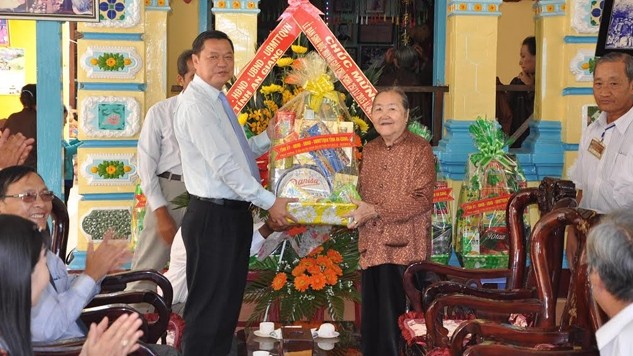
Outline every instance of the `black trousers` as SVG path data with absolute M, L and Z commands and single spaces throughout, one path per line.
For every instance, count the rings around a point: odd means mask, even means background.
M 403 340 L 398 324 L 398 317 L 406 311 L 406 295 L 404 291 L 402 280 L 405 266 L 390 264 L 385 264 L 372 267 L 362 271 L 361 292 L 362 301 L 361 308 L 361 348 L 363 356 L 399 356 Z
M 182 234 L 187 256 L 186 271 L 187 275 L 188 295 L 184 312 L 186 326 L 183 338 L 183 354 L 187 356 L 226 356 L 230 351 L 234 333 L 237 324 L 247 277 L 250 246 L 252 239 L 253 228 L 252 215 L 248 209 L 230 208 L 199 200 L 192 197 L 182 222 Z

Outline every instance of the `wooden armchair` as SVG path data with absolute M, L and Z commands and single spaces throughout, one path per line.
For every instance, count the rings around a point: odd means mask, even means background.
M 578 208 L 563 208 L 550 212 L 538 222 L 533 234 L 531 251 L 533 258 L 538 297 L 514 302 L 489 301 L 463 296 L 470 299 L 468 303 L 475 303 L 499 310 L 519 312 L 537 311 L 536 327 L 522 329 L 483 320 L 471 320 L 462 324 L 456 329 L 451 341 L 451 354 L 460 355 L 470 346 L 486 341 L 490 341 L 506 345 L 490 347 L 479 346 L 470 353 L 484 352 L 488 355 L 499 354 L 496 352 L 520 351 L 530 355 L 536 352 L 562 352 L 566 354 L 598 354 L 594 334 L 606 319 L 592 297 L 587 275 L 587 267 L 584 248 L 588 229 L 599 221 L 601 216 L 592 211 Z M 560 235 L 550 233 L 564 225 L 571 225 L 575 228 L 578 239 L 577 252 L 572 262 L 574 272 L 570 281 L 569 291 L 559 325 L 555 324 L 556 310 L 555 290 L 559 287 L 552 283 L 550 269 L 547 259 L 547 247 L 551 245 L 551 240 L 563 239 Z M 427 310 L 427 316 L 435 320 L 431 314 L 437 313 L 442 308 L 441 297 Z M 451 296 L 456 299 L 461 296 Z
M 527 188 L 513 194 L 508 203 L 506 210 L 506 221 L 510 238 L 509 251 L 509 263 L 508 268 L 500 269 L 468 269 L 443 265 L 427 261 L 412 264 L 406 270 L 403 277 L 404 286 L 413 310 L 423 313 L 437 295 L 452 293 L 466 293 L 470 292 L 484 297 L 496 295 L 502 291 L 479 288 L 477 281 L 483 279 L 506 278 L 506 288 L 509 294 L 528 297 L 530 293 L 511 291 L 524 287 L 530 274 L 527 265 L 527 238 L 525 234 L 526 228 L 523 217 L 529 205 L 538 204 L 539 211 L 542 216 L 556 207 L 569 206 L 575 206 L 575 185 L 570 181 L 560 180 L 552 178 L 545 178 L 538 188 Z M 435 283 L 423 291 L 419 289 L 416 283 L 416 275 L 421 272 L 430 272 L 436 275 L 443 282 Z M 553 264 L 562 262 L 563 246 L 556 246 L 560 253 L 559 257 L 552 251 Z M 560 277 L 560 271 L 552 271 L 553 277 L 557 282 Z
M 79 355 L 86 338 L 76 338 L 72 339 L 67 339 L 54 342 L 38 343 L 33 343 L 34 355 L 39 356 L 75 356 Z M 124 304 L 111 304 L 111 305 L 88 308 L 85 309 L 81 317 L 83 322 L 87 325 L 100 322 L 106 313 L 108 317 L 111 325 L 120 315 L 124 314 L 135 313 L 134 309 Z M 155 356 L 156 354 L 143 342 L 139 342 L 141 348 L 131 355 L 146 356 Z M 144 333 L 144 338 L 148 333 L 148 323 L 144 320 L 140 328 Z
M 171 284 L 165 276 L 155 270 L 140 270 L 123 272 L 107 275 L 101 283 L 101 294 L 96 296 L 88 306 L 106 306 L 112 303 L 134 304 L 145 303 L 154 307 L 155 312 L 143 315 L 148 328 L 142 340 L 148 343 L 156 343 L 162 336 L 164 342 L 167 330 L 174 335 L 174 347 L 179 348 L 184 327 L 184 320 L 176 314 L 171 313 L 173 297 L 173 289 Z M 66 207 L 60 199 L 55 197 L 53 201 L 53 206 L 51 217 L 53 223 L 51 248 L 60 258 L 65 259 L 67 246 L 69 219 Z M 162 290 L 162 297 L 155 292 L 146 291 L 142 292 L 134 291 L 125 291 L 127 284 L 139 281 L 148 281 L 157 285 Z M 109 315 L 108 308 L 99 309 L 102 314 L 99 319 Z
M 443 328 L 441 322 L 435 327 L 424 314 L 437 298 L 458 293 L 483 298 L 492 298 L 500 300 L 519 300 L 536 296 L 535 282 L 531 270 L 527 263 L 527 252 L 528 240 L 525 235 L 526 228 L 523 219 L 524 213 L 529 205 L 537 204 L 542 215 L 558 207 L 575 206 L 575 188 L 572 182 L 545 177 L 538 188 L 526 188 L 512 195 L 508 203 L 506 211 L 507 224 L 510 237 L 509 264 L 507 269 L 468 269 L 441 265 L 431 262 L 421 262 L 410 265 L 405 272 L 403 278 L 404 287 L 414 312 L 401 317 L 400 324 L 403 328 L 403 334 L 410 343 L 417 343 L 426 346 L 447 346 L 447 330 Z M 450 307 L 446 318 L 457 320 L 469 319 L 478 316 L 507 321 L 508 314 L 489 313 L 484 310 L 478 310 L 476 314 L 471 304 L 449 303 L 450 299 L 444 299 L 443 304 Z M 551 244 L 548 255 L 550 266 L 559 266 L 550 269 L 551 277 L 555 284 L 559 284 L 562 262 L 563 248 L 562 239 L 559 244 Z M 432 284 L 423 291 L 419 289 L 415 282 L 416 274 L 422 271 L 435 273 L 441 280 Z M 506 278 L 506 289 L 490 289 L 481 287 L 479 279 Z M 408 337 L 412 334 L 403 326 L 408 322 L 412 325 L 422 323 L 426 326 L 418 335 L 426 333 L 424 336 Z M 554 232 L 559 235 L 564 235 L 564 227 Z

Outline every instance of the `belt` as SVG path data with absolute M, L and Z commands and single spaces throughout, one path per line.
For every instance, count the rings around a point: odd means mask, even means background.
M 164 178 L 170 180 L 182 181 L 183 180 L 183 176 L 182 175 L 174 174 L 170 172 L 166 171 L 158 175 L 158 177 Z
M 252 210 L 255 206 L 249 202 L 245 201 L 236 200 L 228 199 L 210 198 L 195 196 L 197 195 L 190 194 L 191 198 L 197 199 L 197 200 L 210 203 L 215 205 L 222 206 L 232 209 L 241 210 Z

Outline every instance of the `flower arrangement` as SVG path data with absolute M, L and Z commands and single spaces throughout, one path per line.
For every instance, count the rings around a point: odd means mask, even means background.
M 251 262 L 250 270 L 257 272 L 258 278 L 247 285 L 244 297 L 245 302 L 255 303 L 255 307 L 250 319 L 255 320 L 267 319 L 270 307 L 278 308 L 280 321 L 296 321 L 304 319 L 310 319 L 322 309 L 326 309 L 334 320 L 342 320 L 345 300 L 358 301 L 359 295 L 356 286 L 359 279 L 358 267 L 357 232 L 341 228 L 332 231 L 330 239 L 301 259 L 292 248 L 286 249 L 284 245 L 275 253 L 261 261 Z M 302 234 L 305 227 L 298 227 L 295 233 Z
M 266 129 L 279 108 L 286 104 L 298 95 L 305 89 L 292 77 L 291 72 L 302 64 L 302 59 L 308 55 L 308 47 L 304 44 L 305 38 L 301 35 L 296 44 L 292 45 L 288 53 L 277 61 L 275 70 L 269 74 L 260 88 L 259 93 L 251 99 L 238 117 L 240 124 L 244 126 L 248 137 L 259 134 Z M 371 125 L 361 109 L 353 100 L 350 95 L 344 95 L 344 101 L 347 105 L 351 120 L 354 124 L 359 143 L 371 129 Z M 371 82 L 376 82 L 381 73 L 381 69 L 375 66 L 364 72 Z M 340 83 L 336 83 L 336 92 L 347 93 Z

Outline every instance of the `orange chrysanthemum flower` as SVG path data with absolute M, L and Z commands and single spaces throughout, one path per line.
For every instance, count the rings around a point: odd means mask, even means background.
M 343 261 L 343 257 L 342 256 L 338 251 L 334 250 L 330 249 L 332 250 L 328 250 L 327 255 L 331 260 L 334 263 L 340 263 Z
M 330 285 L 334 285 L 337 283 L 338 279 L 338 278 L 335 272 L 332 269 L 328 269 L 324 271 L 324 275 L 326 279 L 327 284 Z
M 304 225 L 301 225 L 297 226 L 290 228 L 287 232 L 290 236 L 294 237 L 298 235 L 307 231 L 307 227 Z
M 306 266 L 300 263 L 292 270 L 292 275 L 296 277 L 300 276 L 301 275 L 305 272 L 306 268 Z
M 316 257 L 316 262 L 321 266 L 330 266 L 332 265 L 332 261 L 329 257 L 322 255 L 320 255 Z
M 310 278 L 311 282 L 312 289 L 316 290 L 320 290 L 324 288 L 326 284 L 326 277 L 322 272 L 321 274 L 320 272 L 315 274 Z
M 301 275 L 296 277 L 294 281 L 294 288 L 300 292 L 304 292 L 309 288 L 310 284 L 310 277 L 304 274 Z
M 276 275 L 273 280 L 271 284 L 273 290 L 277 291 L 284 287 L 287 281 L 287 276 L 285 273 L 281 272 Z
M 307 272 L 312 275 L 314 275 L 322 272 L 320 267 L 317 265 L 312 265 L 307 268 Z

